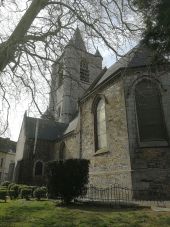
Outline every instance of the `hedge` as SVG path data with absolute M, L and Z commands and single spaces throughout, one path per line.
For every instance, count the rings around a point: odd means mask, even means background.
M 35 189 L 33 194 L 36 199 L 37 197 L 37 200 L 40 200 L 42 198 L 46 198 L 47 196 L 47 188 L 45 187 L 39 187 Z
M 25 188 L 27 187 L 23 187 L 21 190 L 21 197 L 27 199 L 25 200 L 29 200 L 32 196 L 32 189 L 28 188 L 30 187 Z

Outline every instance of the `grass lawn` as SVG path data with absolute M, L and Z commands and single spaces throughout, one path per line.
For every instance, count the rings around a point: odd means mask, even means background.
M 17 200 L 15 201 L 9 201 L 6 203 L 0 202 L 0 227 L 60 227 L 77 227 L 75 226 L 82 227 L 128 227 L 126 226 L 135 227 L 164 227 L 170 226 L 170 212 L 155 212 L 148 209 L 142 210 L 138 210 L 126 209 L 120 210 L 105 208 L 99 208 L 83 206 L 79 206 L 61 207 L 57 204 L 51 201 L 33 201 Z

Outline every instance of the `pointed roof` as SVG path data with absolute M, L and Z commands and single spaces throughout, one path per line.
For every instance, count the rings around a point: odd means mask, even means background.
M 103 58 L 100 53 L 98 49 L 98 47 L 95 54 L 95 56 L 100 57 L 103 59 Z
M 73 36 L 70 40 L 68 44 L 68 45 L 72 45 L 76 48 L 80 49 L 84 51 L 86 51 L 86 49 L 85 44 L 81 35 L 81 33 L 78 27 L 77 28 Z

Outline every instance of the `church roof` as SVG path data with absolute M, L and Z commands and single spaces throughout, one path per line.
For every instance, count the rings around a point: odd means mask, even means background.
M 149 65 L 153 65 L 153 61 L 154 57 L 155 56 L 153 51 L 152 51 L 148 48 L 146 46 L 142 45 L 139 44 L 122 57 L 115 63 L 111 66 L 95 85 L 94 87 L 96 87 L 99 85 L 108 78 L 114 74 L 121 69 L 128 68 L 132 68 L 141 67 Z
M 50 120 L 40 119 L 38 118 L 26 117 L 26 136 L 29 138 L 35 138 L 36 132 L 36 125 L 38 125 L 38 130 L 37 137 L 38 139 L 47 140 L 53 141 L 54 140 L 61 137 L 63 133 L 68 125 L 63 123 L 57 122 Z M 38 121 L 39 123 L 36 122 Z
M 79 119 L 79 114 L 71 121 L 66 129 L 63 134 L 65 135 L 75 130 L 77 127 Z
M 140 45 L 138 45 L 132 49 L 122 57 L 115 63 L 104 72 L 103 70 L 102 72 L 92 84 L 89 88 L 85 94 L 82 98 L 82 100 L 87 96 L 100 85 L 104 83 L 108 79 L 113 78 L 116 74 L 117 72 L 123 69 L 127 69 L 132 68 L 142 67 L 150 65 L 153 65 L 155 53 L 148 48 L 144 45 L 138 44 Z M 163 59 L 162 58 L 161 55 L 159 60 Z
M 79 29 L 78 26 L 73 36 L 70 40 L 68 44 L 68 45 L 72 45 L 76 48 L 80 49 L 84 51 L 86 51 L 85 43 L 84 42 Z

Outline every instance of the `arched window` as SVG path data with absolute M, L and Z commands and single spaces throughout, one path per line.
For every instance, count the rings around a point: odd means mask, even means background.
M 89 73 L 87 60 L 84 58 L 83 57 L 80 63 L 80 80 L 85 82 L 89 82 Z
M 95 144 L 96 150 L 98 150 L 106 147 L 107 145 L 106 127 L 106 123 L 105 110 L 105 103 L 104 99 L 99 99 L 96 106 L 95 113 Z
M 159 90 L 156 84 L 149 80 L 145 79 L 140 82 L 136 85 L 135 92 L 136 107 L 137 113 L 138 126 L 140 141 L 142 142 L 161 141 L 166 140 L 166 133 L 163 115 L 163 112 L 161 103 Z
M 35 176 L 42 176 L 43 174 L 43 163 L 41 161 L 37 161 L 35 165 Z
M 59 159 L 60 161 L 64 161 L 65 159 L 66 151 L 65 150 L 66 146 L 65 148 L 65 143 L 62 143 L 60 147 L 59 154 Z

